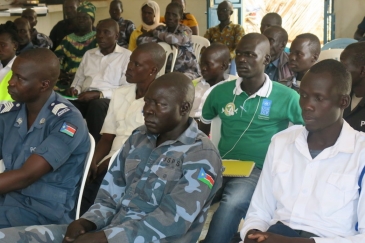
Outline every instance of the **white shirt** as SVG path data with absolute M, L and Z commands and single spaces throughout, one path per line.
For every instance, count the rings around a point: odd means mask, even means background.
M 11 69 L 13 63 L 16 57 L 15 55 L 13 58 L 13 60 L 12 58 L 4 68 L 2 64 L 1 63 L 0 61 L 0 82 L 2 82 L 2 81 L 6 75 Z
M 110 157 L 119 149 L 123 146 L 124 143 L 136 128 L 144 124 L 144 117 L 142 112 L 144 104 L 145 103 L 143 97 L 136 100 L 135 98 L 136 94 L 136 84 L 127 84 L 115 90 L 113 94 L 113 97 L 110 102 L 107 114 L 102 128 L 100 132 L 102 134 L 106 133 L 109 134 L 115 134 L 116 136 L 113 142 L 111 150 L 108 155 L 101 160 L 101 162 Z
M 71 86 L 78 90 L 78 93 L 95 90 L 102 91 L 104 98 L 112 99 L 112 90 L 118 88 L 122 85 L 127 84 L 125 74 L 131 53 L 132 52 L 118 45 L 117 44 L 113 52 L 105 56 L 101 53 L 99 48 L 95 48 L 87 51 L 84 55 L 75 75 L 75 77 Z
M 241 233 L 242 240 L 249 229 L 255 229 L 266 231 L 269 227 L 279 221 L 294 229 L 307 231 L 319 236 L 312 238 L 318 243 L 356 243 L 365 242 L 365 189 L 359 194 L 358 177 L 365 166 L 365 134 L 354 130 L 345 121 L 339 137 L 334 145 L 325 149 L 316 157 L 312 159 L 308 147 L 307 141 L 308 131 L 302 126 L 293 126 L 273 136 L 258 184 L 252 198 Z M 356 222 L 359 222 L 359 232 L 355 230 Z M 365 179 L 363 179 L 361 188 L 365 188 Z
M 195 87 L 195 96 L 193 106 L 189 116 L 193 117 L 200 118 L 203 106 L 206 99 L 209 94 L 213 88 L 227 81 L 229 81 L 237 79 L 238 77 L 233 75 L 225 74 L 224 75 L 224 80 L 211 87 L 209 83 L 202 77 L 196 79 L 192 81 Z

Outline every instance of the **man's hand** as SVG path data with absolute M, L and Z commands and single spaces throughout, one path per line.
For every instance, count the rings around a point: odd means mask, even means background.
M 104 232 L 105 231 L 98 231 L 100 232 L 87 233 L 79 236 L 74 242 L 75 243 L 107 243 L 108 241 Z
M 88 102 L 95 99 L 99 99 L 100 97 L 100 92 L 98 91 L 85 91 L 87 92 L 83 92 L 78 96 L 78 100 L 82 102 Z
M 63 243 L 66 243 L 75 242 L 76 239 L 82 235 L 96 228 L 95 224 L 85 219 L 79 219 L 74 221 L 68 226 L 64 239 L 63 238 Z
M 73 97 L 77 96 L 78 92 L 78 90 L 73 87 L 70 88 L 66 90 L 66 95 L 72 97 Z
M 251 232 L 249 231 L 246 235 L 244 242 L 245 243 L 259 242 L 270 243 L 315 243 L 314 239 L 288 237 L 272 233 L 266 232 L 259 232 L 261 231 Z

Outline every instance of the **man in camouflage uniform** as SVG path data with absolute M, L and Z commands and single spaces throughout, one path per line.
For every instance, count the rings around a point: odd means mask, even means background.
M 145 126 L 138 127 L 126 142 L 105 177 L 100 189 L 94 205 L 78 220 L 72 222 L 69 226 L 63 225 L 35 226 L 3 229 L 0 233 L 0 242 L 61 242 L 65 235 L 65 242 L 81 241 L 86 242 L 185 242 L 196 242 L 202 229 L 211 202 L 216 192 L 220 188 L 222 181 L 222 167 L 220 157 L 216 149 L 205 135 L 198 130 L 196 122 L 189 115 L 194 97 L 194 88 L 191 81 L 185 75 L 178 73 L 170 73 L 159 78 L 151 84 L 145 96 L 145 105 L 143 109 L 145 120 Z

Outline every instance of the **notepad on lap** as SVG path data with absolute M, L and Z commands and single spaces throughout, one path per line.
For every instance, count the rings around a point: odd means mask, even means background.
M 255 165 L 255 162 L 251 161 L 231 160 L 222 160 L 223 164 L 223 167 L 225 167 L 225 169 L 223 173 L 223 176 L 232 177 L 249 177 Z

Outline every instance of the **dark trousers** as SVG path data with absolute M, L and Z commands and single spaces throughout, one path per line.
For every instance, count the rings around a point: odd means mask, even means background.
M 100 132 L 104 122 L 108 109 L 110 101 L 110 99 L 106 99 L 102 98 L 104 99 L 97 99 L 87 102 L 81 102 L 77 100 L 71 101 L 79 110 L 84 118 L 86 119 L 87 124 L 90 134 L 94 137 L 95 143 L 96 145 L 98 141 L 99 141 L 101 137 Z

